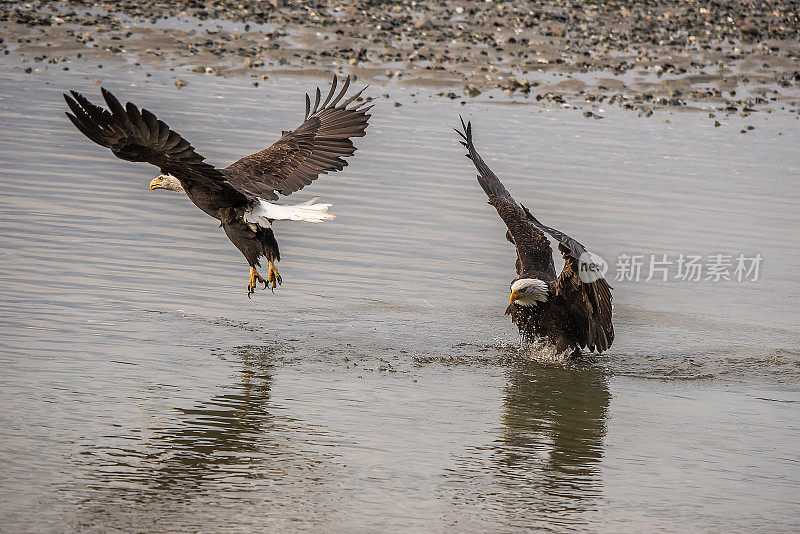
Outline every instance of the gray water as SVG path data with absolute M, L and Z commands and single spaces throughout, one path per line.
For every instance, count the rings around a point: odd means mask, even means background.
M 8 56 L 0 62 L 0 366 L 0 528 L 3 532 L 113 530 L 156 531 L 489 531 L 796 531 L 800 529 L 800 350 L 798 333 L 798 121 L 786 112 L 728 119 L 720 129 L 701 113 L 657 114 L 647 119 L 609 108 L 603 120 L 587 120 L 577 110 L 501 104 L 486 98 L 463 106 L 410 87 L 376 86 L 368 91 L 379 98 L 368 133 L 345 172 L 323 177 L 290 200 L 318 195 L 334 205 L 335 221 L 319 225 L 277 223 L 284 286 L 246 298 L 247 265 L 214 222 L 177 194 L 146 189 L 157 169 L 118 160 L 80 135 L 64 116 L 63 90 L 76 89 L 97 100 L 96 76 L 118 96 L 148 108 L 195 144 L 212 163 L 223 165 L 266 146 L 302 119 L 302 94 L 327 79 L 275 77 L 253 88 L 251 80 L 182 75 L 190 84 L 178 92 L 171 75 L 74 63 L 68 73 L 54 68 L 30 76 Z M 461 113 L 474 121 L 479 150 L 512 192 L 545 222 L 570 234 L 611 262 L 621 254 L 761 254 L 764 259 L 756 282 L 613 281 L 617 340 L 610 351 L 589 364 L 565 365 L 519 349 L 516 330 L 504 314 L 515 256 L 452 131 Z

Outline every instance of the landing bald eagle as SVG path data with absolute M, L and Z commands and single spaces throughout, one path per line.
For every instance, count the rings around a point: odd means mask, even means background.
M 161 174 L 150 183 L 150 189 L 166 189 L 184 192 L 195 205 L 207 214 L 219 220 L 227 236 L 245 257 L 250 267 L 248 297 L 255 291 L 257 281 L 274 289 L 282 280 L 274 263 L 280 260 L 279 248 L 270 224 L 275 220 L 298 220 L 318 222 L 334 217 L 327 212 L 328 204 L 314 204 L 315 200 L 291 206 L 282 206 L 269 201 L 278 200 L 278 194 L 289 195 L 309 184 L 321 174 L 342 170 L 347 164 L 344 158 L 353 155 L 356 149 L 350 138 L 364 136 L 369 117 L 367 101 L 354 103 L 365 89 L 342 101 L 350 84 L 350 77 L 346 78 L 340 91 L 336 93 L 337 79 L 334 75 L 328 96 L 323 101 L 318 87 L 313 108 L 307 94 L 304 122 L 294 131 L 284 131 L 280 139 L 265 150 L 247 156 L 222 169 L 209 165 L 192 145 L 146 109 L 139 109 L 129 101 L 124 108 L 108 90 L 100 89 L 109 110 L 94 105 L 74 90 L 64 97 L 72 113 L 65 113 L 76 127 L 92 141 L 111 150 L 118 157 L 127 161 L 148 162 L 160 168 Z M 267 281 L 256 270 L 260 257 L 266 257 L 269 267 Z
M 584 246 L 562 232 L 542 224 L 523 206 L 518 204 L 478 154 L 473 143 L 471 123 L 465 124 L 461 119 L 463 131 L 455 130 L 463 139 L 462 145 L 468 150 L 467 157 L 472 161 L 479 173 L 477 180 L 507 227 L 506 237 L 517 249 L 516 271 L 518 275 L 511 284 L 510 303 L 506 311 L 517 326 L 523 340 L 545 339 L 554 345 L 557 352 L 579 357 L 581 348 L 599 352 L 607 350 L 613 344 L 612 305 L 611 289 Z M 556 276 L 551 247 L 545 232 L 556 240 L 565 263 L 560 275 Z

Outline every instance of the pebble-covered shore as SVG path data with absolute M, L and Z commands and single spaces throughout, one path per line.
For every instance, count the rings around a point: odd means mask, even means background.
M 445 2 L 416 1 L 401 3 L 374 1 L 289 2 L 283 1 L 162 2 L 151 0 L 112 2 L 84 0 L 67 2 L 0 3 L 1 49 L 30 62 L 68 63 L 72 57 L 96 62 L 120 60 L 151 68 L 176 67 L 209 74 L 263 77 L 276 72 L 342 70 L 379 83 L 388 81 L 435 88 L 440 96 L 465 101 L 484 98 L 537 101 L 546 105 L 582 106 L 587 117 L 601 117 L 601 106 L 618 105 L 646 116 L 663 107 L 707 110 L 712 121 L 719 114 L 789 111 L 796 114 L 800 105 L 800 2 L 707 2 L 652 0 L 644 2 L 511 1 Z

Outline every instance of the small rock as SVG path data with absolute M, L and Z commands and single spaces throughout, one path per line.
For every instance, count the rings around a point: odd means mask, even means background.
M 179 89 L 180 89 L 185 86 L 189 84 L 188 83 L 186 80 L 179 78 L 174 81 L 175 86 Z
M 471 84 L 465 86 L 465 91 L 471 99 L 472 98 L 476 97 L 481 94 L 481 91 Z
M 414 27 L 417 29 L 422 29 L 430 26 L 430 21 L 426 15 L 424 15 L 418 19 L 414 22 Z
M 751 40 L 760 37 L 760 31 L 756 25 L 752 24 L 743 24 L 740 29 L 742 34 L 745 39 Z

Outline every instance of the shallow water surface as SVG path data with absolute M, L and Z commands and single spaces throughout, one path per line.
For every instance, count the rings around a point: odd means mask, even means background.
M 248 80 L 184 75 L 191 83 L 177 92 L 169 75 L 74 64 L 70 70 L 23 74 L 23 65 L 6 58 L 0 62 L 0 226 L 0 403 L 0 525 L 3 531 L 308 529 L 338 531 L 510 531 L 534 528 L 556 531 L 796 531 L 798 524 L 800 363 L 796 319 L 798 292 L 798 122 L 782 114 L 729 121 L 720 129 L 695 114 L 655 115 L 647 120 L 610 108 L 603 120 L 586 120 L 579 111 L 495 104 L 488 99 L 462 107 L 409 87 L 371 87 L 378 100 L 368 132 L 350 166 L 291 196 L 299 202 L 316 195 L 334 204 L 335 221 L 319 225 L 277 223 L 284 286 L 246 298 L 247 265 L 214 222 L 177 194 L 146 189 L 156 169 L 119 160 L 78 134 L 64 116 L 60 92 L 72 88 L 98 100 L 97 75 L 118 96 L 148 108 L 191 141 L 210 162 L 223 165 L 266 146 L 302 118 L 302 93 L 325 79 L 273 78 L 254 88 Z M 516 330 L 504 314 L 515 257 L 452 132 L 460 113 L 474 121 L 478 148 L 509 189 L 545 222 L 570 234 L 612 263 L 622 254 L 761 254 L 764 258 L 758 282 L 657 280 L 613 281 L 617 339 L 611 350 L 593 362 L 573 366 L 539 360 L 518 350 Z M 758 128 L 744 136 L 738 130 L 753 122 Z

